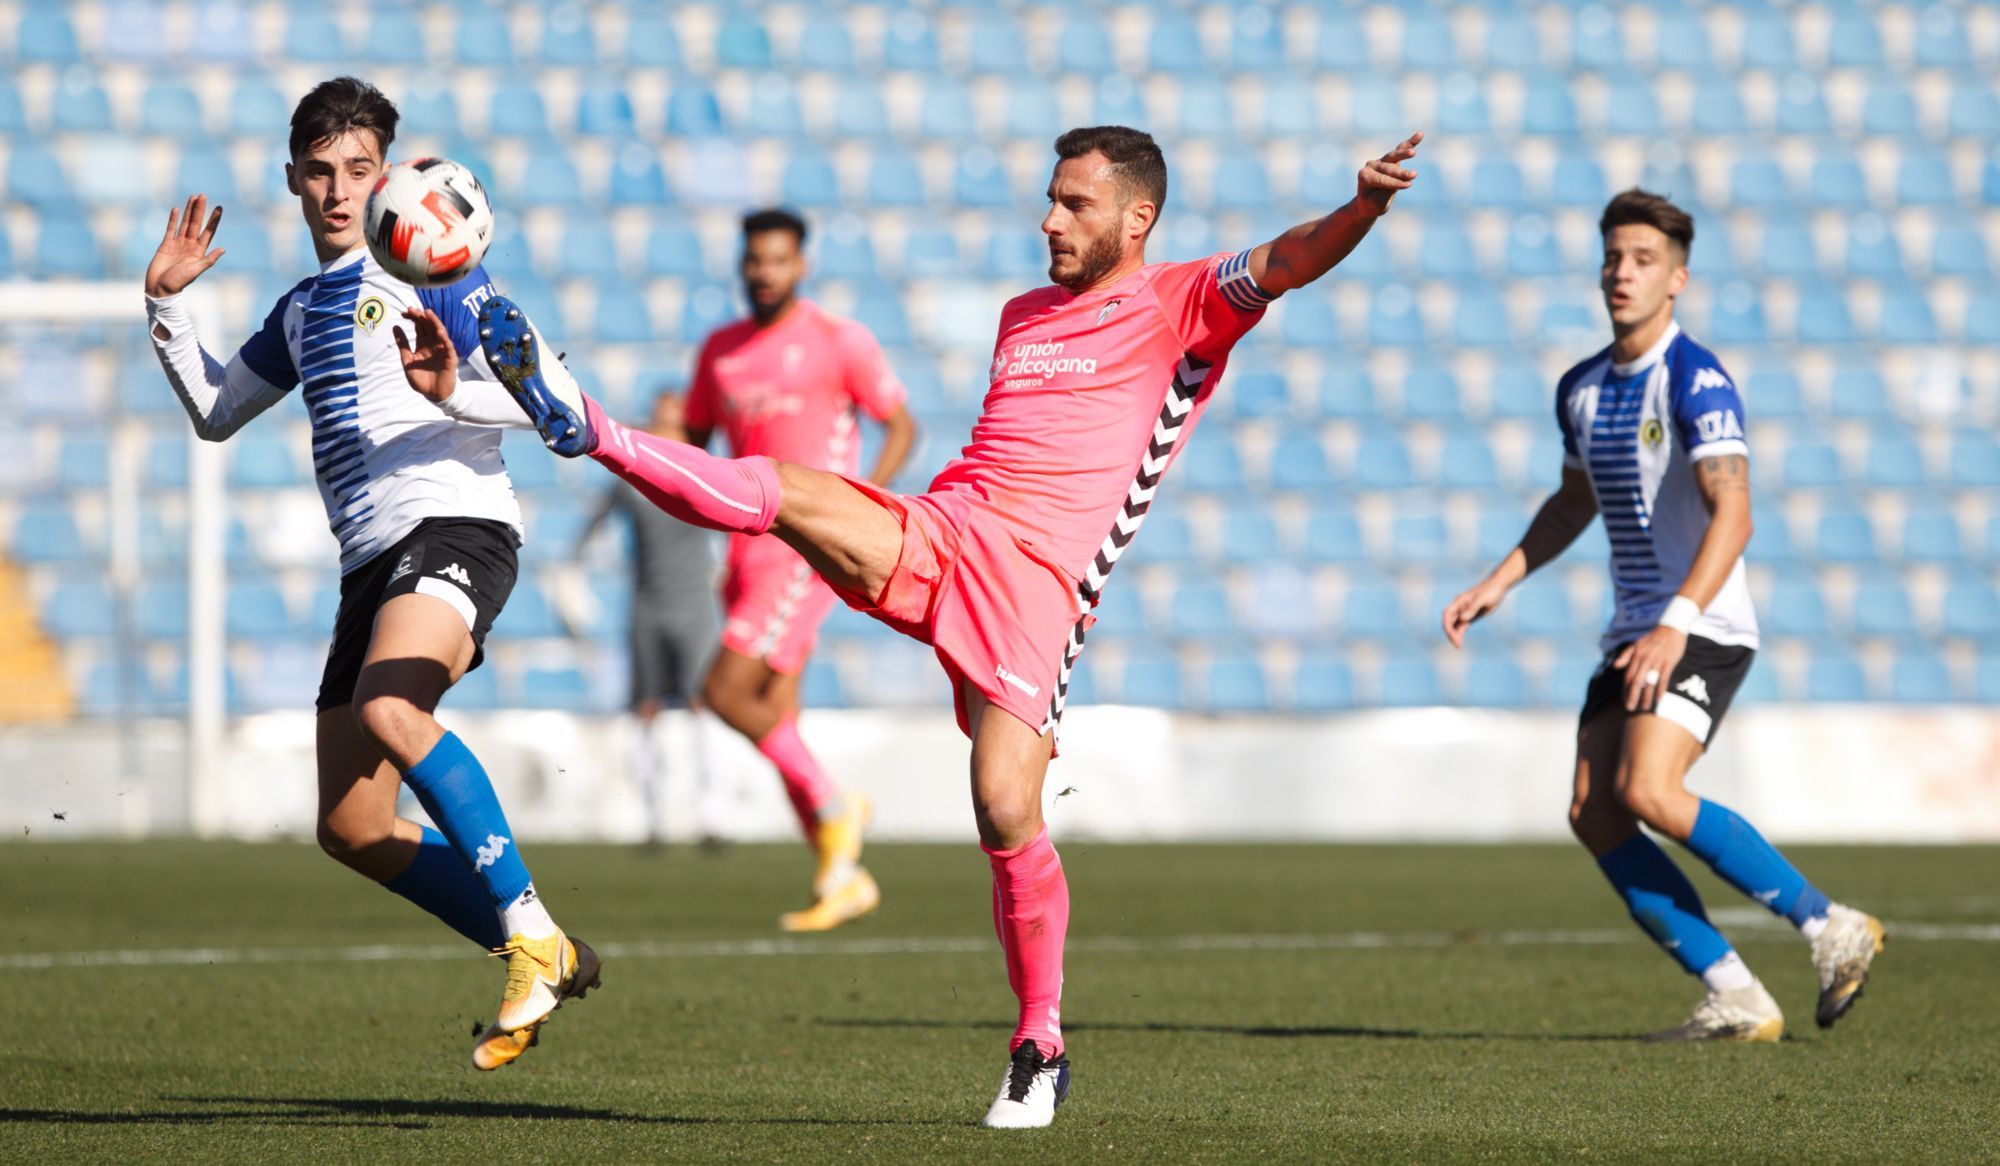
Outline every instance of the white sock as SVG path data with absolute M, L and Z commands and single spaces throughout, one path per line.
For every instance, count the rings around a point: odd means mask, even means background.
M 1748 988 L 1756 983 L 1756 978 L 1738 954 L 1733 951 L 1712 964 L 1701 973 L 1701 978 L 1708 989 L 1713 992 L 1725 992 Z
M 557 928 L 531 883 L 515 900 L 500 910 L 500 918 L 503 932 L 509 936 L 520 935 L 529 939 L 543 939 L 555 934 Z
M 1800 924 L 1798 928 L 1802 936 L 1810 942 L 1815 940 L 1828 927 L 1829 919 L 1827 915 L 1820 915 L 1809 918 Z
M 639 720 L 636 725 L 631 761 L 635 781 L 639 788 L 645 815 L 645 834 L 648 839 L 659 838 L 663 834 L 662 809 L 662 759 L 657 737 L 657 721 Z
M 692 747 L 696 800 L 697 831 L 702 835 L 721 838 L 726 814 L 724 797 L 715 756 L 716 742 L 723 727 L 713 712 L 699 708 L 692 716 Z

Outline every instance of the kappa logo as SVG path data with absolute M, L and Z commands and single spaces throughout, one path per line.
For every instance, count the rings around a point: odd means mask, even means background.
M 1699 675 L 1691 675 L 1675 687 L 1675 691 L 1683 693 L 1698 703 L 1706 706 L 1711 702 L 1704 678 Z
M 416 567 L 413 553 L 407 552 L 400 558 L 388 582 L 393 582 L 411 573 Z
M 486 842 L 477 847 L 476 853 L 475 870 L 482 870 L 497 863 L 511 840 L 504 836 L 489 834 Z
M 1101 309 L 1097 317 L 1097 324 L 1102 325 L 1108 318 L 1121 304 L 1122 300 L 1111 300 Z
M 1767 907 L 1772 907 L 1781 893 L 1780 889 L 1752 893 L 1753 898 Z
M 455 562 L 437 572 L 438 575 L 449 579 L 463 587 L 469 588 L 471 584 L 469 573 L 457 563 Z
M 1696 373 L 1691 384 L 1691 394 L 1697 394 L 1709 388 L 1727 389 L 1731 387 L 1731 381 L 1719 370 L 1705 367 Z

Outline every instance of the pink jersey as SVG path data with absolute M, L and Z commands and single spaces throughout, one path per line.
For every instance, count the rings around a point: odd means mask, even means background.
M 1150 264 L 1107 289 L 1079 295 L 1053 285 L 1014 298 L 1002 310 L 988 393 L 966 449 L 931 483 L 931 494 L 970 492 L 1030 551 L 1077 580 L 1084 597 L 1094 603 L 1111 568 L 1142 522 L 1170 460 L 1192 430 L 1221 377 L 1231 347 L 1260 319 L 1271 298 L 1250 277 L 1247 251 L 1193 262 Z
M 724 430 L 736 457 L 759 456 L 844 474 L 857 473 L 860 447 L 855 407 L 882 421 L 902 408 L 906 394 L 872 335 L 860 324 L 831 315 L 809 301 L 799 300 L 782 320 L 766 328 L 749 318 L 717 329 L 702 346 L 686 407 L 686 425 L 692 431 Z

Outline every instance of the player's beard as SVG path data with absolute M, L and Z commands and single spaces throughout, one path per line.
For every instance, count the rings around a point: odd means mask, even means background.
M 1075 273 L 1067 279 L 1059 275 L 1052 257 L 1049 275 L 1052 281 L 1073 292 L 1079 292 L 1093 285 L 1118 265 L 1123 256 L 1122 243 L 1116 231 L 1107 231 L 1093 240 L 1075 257 L 1078 263 Z

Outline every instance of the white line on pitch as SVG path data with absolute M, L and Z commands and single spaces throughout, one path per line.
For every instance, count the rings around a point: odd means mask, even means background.
M 1156 952 L 1362 950 L 1490 945 L 1509 946 L 1577 946 L 1639 942 L 1638 933 L 1622 929 L 1592 930 L 1514 930 L 1485 933 L 1417 932 L 1358 932 L 1319 934 L 1225 935 L 1166 937 L 1077 937 L 1067 941 L 1067 951 L 1078 953 L 1139 954 Z M 23 971 L 63 968 L 196 966 L 328 962 L 440 961 L 467 958 L 473 953 L 465 944 L 449 945 L 372 945 L 343 947 L 146 949 L 0 954 L 0 970 Z M 597 949 L 606 958 L 748 958 L 807 955 L 850 956 L 989 953 L 996 942 L 986 937 L 887 937 L 819 940 L 794 939 L 651 941 L 601 944 Z M 2000 943 L 2000 924 L 1953 925 L 1908 923 L 1889 925 L 1892 940 Z

